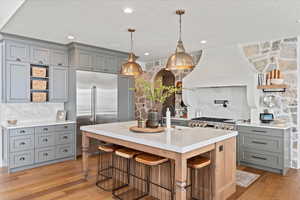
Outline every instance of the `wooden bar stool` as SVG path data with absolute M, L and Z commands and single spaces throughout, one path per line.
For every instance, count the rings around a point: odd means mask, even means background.
M 190 183 L 187 187 L 190 191 L 191 192 L 187 192 L 187 199 L 196 200 L 211 200 L 212 198 L 212 179 L 211 164 L 211 160 L 208 158 L 201 156 L 197 156 L 188 160 L 187 164 L 190 171 L 190 178 L 189 183 Z
M 119 198 L 118 191 L 122 188 L 129 186 L 130 182 L 130 175 L 131 163 L 134 157 L 142 152 L 135 150 L 127 148 L 120 148 L 115 151 L 114 168 L 113 188 L 112 193 L 115 197 Z
M 98 187 L 106 191 L 112 191 L 113 187 L 113 178 L 114 160 L 113 153 L 118 149 L 122 147 L 116 145 L 110 144 L 103 144 L 105 145 L 100 145 L 98 146 L 99 154 L 98 159 L 97 178 L 96 183 L 97 187 Z
M 168 199 L 173 200 L 174 198 L 174 177 L 173 168 L 170 160 L 169 159 L 154 155 L 145 153 L 144 153 L 135 157 L 135 161 L 138 163 L 142 164 L 142 166 L 145 170 L 145 178 L 136 176 L 136 178 L 140 179 L 145 185 L 145 187 L 139 187 L 142 191 L 139 197 L 135 199 L 140 199 L 146 196 L 151 195 L 156 199 Z M 152 174 L 154 167 L 158 167 L 158 172 L 160 169 L 161 171 L 163 166 L 166 167 L 166 171 L 170 172 L 169 173 L 166 177 L 164 173 L 157 174 L 154 178 Z M 153 179 L 157 179 L 158 182 L 154 182 Z M 152 190 L 151 194 L 150 195 L 150 190 Z M 162 183 L 165 182 L 165 184 Z M 144 192 L 143 190 L 145 188 Z M 156 192 L 153 191 L 155 190 Z

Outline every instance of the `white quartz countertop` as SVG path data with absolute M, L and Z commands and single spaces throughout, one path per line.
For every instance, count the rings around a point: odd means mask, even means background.
M 7 123 L 5 123 L 1 124 L 2 127 L 8 129 L 25 128 L 32 127 L 47 126 L 54 125 L 69 124 L 76 123 L 75 121 L 71 121 L 67 120 L 68 121 L 49 121 L 33 122 L 17 122 L 17 124 L 15 125 L 11 125 Z
M 101 135 L 136 143 L 154 147 L 162 149 L 176 152 L 181 153 L 185 153 L 208 145 L 237 136 L 237 131 L 221 130 L 217 129 L 205 128 L 201 128 L 179 127 L 173 128 L 169 131 L 167 131 L 160 133 L 137 133 L 129 131 L 129 127 L 137 125 L 135 121 L 129 122 L 120 122 L 114 123 L 83 126 L 80 127 L 81 130 Z
M 239 123 L 236 125 L 241 126 L 255 127 L 264 128 L 281 129 L 288 129 L 293 127 L 294 126 L 290 123 Z

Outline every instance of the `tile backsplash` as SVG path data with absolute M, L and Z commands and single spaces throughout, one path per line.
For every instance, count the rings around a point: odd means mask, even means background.
M 21 122 L 43 121 L 51 121 L 56 120 L 56 114 L 58 110 L 63 110 L 64 108 L 64 104 L 62 103 L 12 103 L 8 104 L 0 104 L 0 119 L 1 123 L 6 122 L 6 120 L 11 119 L 15 119 Z
M 250 109 L 247 102 L 247 96 L 246 91 L 247 93 L 246 87 L 240 86 L 235 86 L 237 87 L 231 86 L 233 87 L 222 87 L 202 88 L 198 88 L 195 93 L 197 96 L 197 104 L 199 107 L 194 110 L 200 112 L 202 116 L 209 117 L 216 117 L 234 119 L 250 119 Z M 215 100 L 228 100 L 228 104 L 226 108 L 221 104 L 215 104 Z

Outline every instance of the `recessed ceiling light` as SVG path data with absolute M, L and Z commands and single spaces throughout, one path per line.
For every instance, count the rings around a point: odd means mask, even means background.
M 71 35 L 69 35 L 68 34 L 67 39 L 72 40 L 76 39 L 75 38 L 75 36 Z
M 202 40 L 201 43 L 202 44 L 206 44 L 208 42 L 206 40 Z
M 149 56 L 151 54 L 149 52 L 145 52 L 144 54 L 145 56 Z
M 133 13 L 133 9 L 128 7 L 127 7 L 123 9 L 123 12 L 127 14 L 132 14 Z

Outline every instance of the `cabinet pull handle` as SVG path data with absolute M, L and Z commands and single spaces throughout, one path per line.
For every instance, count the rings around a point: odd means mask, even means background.
M 42 140 L 44 141 L 42 142 L 48 142 L 48 139 L 46 138 Z
M 20 161 L 24 161 L 25 159 L 25 157 L 23 157 L 19 158 Z
M 48 131 L 48 128 L 43 128 L 44 131 Z
M 58 63 L 58 66 L 62 66 L 63 64 L 62 63 Z
M 20 145 L 25 145 L 26 143 L 25 142 L 21 142 Z
M 64 126 L 64 128 L 68 128 L 68 126 Z
M 65 153 L 69 151 L 66 149 L 64 149 L 63 152 L 65 152 Z
M 265 133 L 266 133 L 266 131 L 258 130 L 252 130 L 252 132 Z
M 47 156 L 48 156 L 48 153 L 45 153 L 42 155 Z
M 64 136 L 63 139 L 68 139 L 68 136 Z
M 22 60 L 20 58 L 16 58 L 16 61 L 20 62 Z
M 251 156 L 252 158 L 257 159 L 263 160 L 267 160 L 267 158 L 256 156 Z
M 25 133 L 25 130 L 21 130 L 20 133 Z
M 256 141 L 252 141 L 252 143 L 256 144 L 267 145 L 267 143 L 265 142 Z

